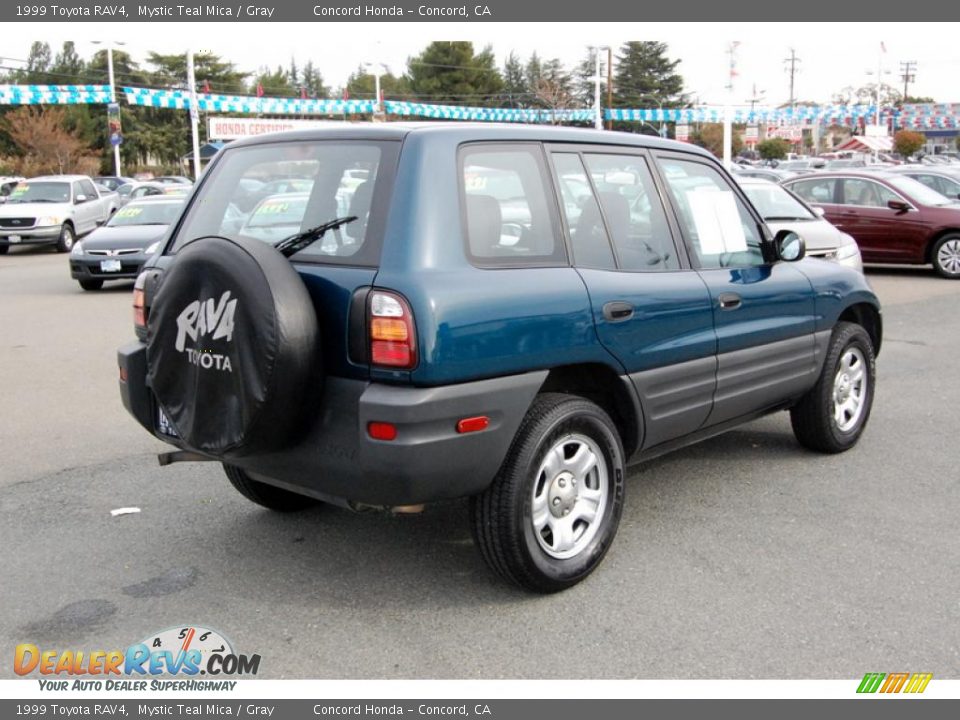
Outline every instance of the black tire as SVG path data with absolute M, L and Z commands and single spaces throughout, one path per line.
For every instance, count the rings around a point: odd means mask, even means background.
M 77 281 L 81 288 L 86 291 L 95 291 L 101 289 L 104 283 L 104 280 L 92 279 L 82 279 Z
M 65 253 L 71 250 L 76 240 L 76 235 L 73 226 L 68 223 L 64 223 L 61 228 L 60 234 L 56 244 L 56 251 L 59 253 Z
M 934 269 L 940 276 L 949 279 L 960 279 L 960 234 L 948 234 L 937 241 L 934 245 L 931 252 L 931 258 Z
M 8 253 L 9 249 L 9 245 L 0 245 L 0 255 L 4 255 Z
M 856 444 L 868 421 L 873 403 L 876 373 L 874 348 L 870 336 L 860 325 L 841 321 L 834 329 L 820 376 L 816 384 L 791 411 L 791 423 L 797 440 L 806 448 L 825 453 L 838 453 L 848 450 Z M 847 418 L 845 413 L 842 422 L 836 417 L 835 393 L 844 391 L 838 384 L 841 380 L 841 364 L 846 358 L 859 353 L 858 365 L 866 384 L 861 390 L 860 409 L 858 415 Z M 856 394 L 857 383 L 850 383 L 850 394 Z M 845 374 L 851 378 L 856 374 L 852 371 Z M 842 423 L 850 423 L 846 428 Z
M 549 593 L 569 588 L 584 579 L 599 565 L 615 537 L 624 502 L 624 455 L 620 437 L 610 417 L 596 404 L 576 396 L 550 393 L 538 396 L 522 422 L 505 461 L 489 488 L 470 500 L 471 531 L 484 559 L 493 571 L 507 581 L 536 592 Z M 596 526 L 583 520 L 571 519 L 572 556 L 558 558 L 545 549 L 546 544 L 562 548 L 561 538 L 555 538 L 546 526 L 538 530 L 534 523 L 534 502 L 536 494 L 543 498 L 542 515 L 550 526 L 580 515 L 576 508 L 584 499 L 584 489 L 593 492 L 604 486 L 601 472 L 605 472 L 605 501 L 598 502 Z M 587 439 L 594 446 L 597 465 L 584 476 L 576 491 L 564 489 L 563 477 L 567 466 L 551 480 L 543 467 L 549 453 L 558 449 L 562 458 L 569 448 L 590 447 L 577 437 Z M 555 512 L 549 509 L 559 497 L 555 493 L 567 494 Z M 578 484 L 568 481 L 567 489 Z
M 309 508 L 318 505 L 319 501 L 309 497 L 292 492 L 252 479 L 245 471 L 238 467 L 224 463 L 223 468 L 231 485 L 249 500 L 268 509 L 280 512 L 293 512 Z

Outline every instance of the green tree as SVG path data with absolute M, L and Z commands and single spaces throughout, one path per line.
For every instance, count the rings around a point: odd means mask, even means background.
M 616 57 L 616 68 L 614 76 L 614 94 L 613 103 L 615 107 L 642 108 L 656 106 L 659 101 L 665 107 L 679 107 L 686 103 L 683 93 L 683 78 L 677 71 L 680 60 L 671 60 L 666 56 L 667 48 L 665 43 L 653 41 L 631 41 L 624 44 Z
M 374 75 L 367 72 L 362 65 L 349 76 L 346 87 L 350 98 L 357 99 L 371 99 L 375 97 L 376 87 L 376 80 Z M 407 78 L 403 76 L 396 76 L 391 73 L 385 73 L 380 76 L 381 92 L 386 99 L 402 99 L 409 95 L 409 83 Z
M 515 52 L 511 51 L 505 61 L 502 73 L 503 80 L 502 101 L 506 107 L 515 108 L 525 107 L 529 101 L 530 91 L 525 79 L 523 66 Z
M 264 96 L 279 97 L 287 97 L 298 94 L 291 82 L 285 69 L 279 66 L 272 72 L 266 67 L 261 67 L 259 71 L 251 81 L 248 92 L 252 95 L 256 95 L 260 87 Z
M 926 136 L 921 133 L 904 129 L 895 133 L 893 145 L 895 151 L 904 157 L 910 157 L 919 151 L 926 143 Z
M 51 49 L 48 43 L 39 41 L 34 41 L 31 46 L 25 68 L 15 73 L 15 82 L 25 84 L 46 84 L 50 82 L 49 72 L 52 61 Z
M 791 148 L 791 144 L 785 138 L 769 138 L 757 144 L 757 150 L 762 159 L 781 159 L 786 158 Z
M 504 83 L 496 66 L 492 49 L 488 46 L 478 53 L 474 52 L 473 43 L 465 41 L 438 41 L 432 43 L 420 54 L 408 60 L 408 75 L 411 91 L 417 99 L 427 102 L 459 104 L 496 104 Z
M 308 60 L 304 66 L 301 75 L 301 80 L 300 84 L 306 91 L 307 97 L 316 98 L 324 98 L 328 97 L 329 89 L 324 85 L 323 76 L 317 69 L 312 61 Z

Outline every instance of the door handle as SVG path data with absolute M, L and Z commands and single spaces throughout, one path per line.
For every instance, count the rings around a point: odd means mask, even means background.
M 740 296 L 734 293 L 724 293 L 719 296 L 719 305 L 721 310 L 732 310 L 740 308 L 742 304 L 742 300 Z
M 634 313 L 634 307 L 629 303 L 618 301 L 606 303 L 603 307 L 603 315 L 605 319 L 611 322 L 621 322 L 630 319 Z

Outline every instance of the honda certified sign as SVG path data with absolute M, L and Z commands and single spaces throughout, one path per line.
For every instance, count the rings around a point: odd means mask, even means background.
M 336 121 L 284 119 L 240 118 L 210 117 L 208 121 L 208 137 L 212 140 L 232 140 L 270 133 L 312 128 L 327 127 L 344 124 Z

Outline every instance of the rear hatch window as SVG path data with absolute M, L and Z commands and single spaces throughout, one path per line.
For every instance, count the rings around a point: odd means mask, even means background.
M 366 266 L 376 266 L 379 261 L 385 212 L 399 148 L 398 142 L 325 140 L 269 143 L 225 149 L 204 178 L 176 235 L 173 252 L 191 240 L 207 236 L 253 239 L 271 244 L 336 219 L 353 217 L 295 255 L 295 261 Z

